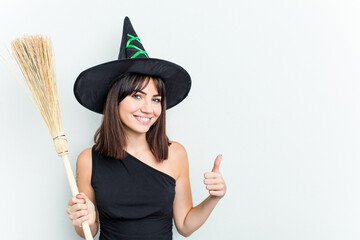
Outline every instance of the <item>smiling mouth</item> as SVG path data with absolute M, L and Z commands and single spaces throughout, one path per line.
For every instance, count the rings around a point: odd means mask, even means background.
M 151 118 L 146 117 L 142 117 L 134 115 L 134 116 L 140 123 L 145 124 L 145 125 L 150 123 L 151 122 Z

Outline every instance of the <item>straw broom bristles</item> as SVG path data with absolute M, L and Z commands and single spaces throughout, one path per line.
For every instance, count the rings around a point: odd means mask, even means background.
M 37 35 L 35 36 L 26 36 L 22 38 L 19 38 L 11 42 L 11 46 L 13 50 L 14 56 L 24 76 L 28 86 L 38 107 L 39 111 L 49 130 L 51 135 L 54 139 L 55 148 L 60 157 L 68 152 L 68 145 L 65 136 L 63 126 L 62 117 L 59 104 L 53 57 L 51 40 L 45 36 Z
M 41 115 L 47 126 L 53 139 L 56 151 L 62 159 L 73 196 L 79 193 L 68 156 L 68 145 L 64 131 L 61 112 L 58 99 L 57 86 L 55 76 L 55 67 L 53 57 L 51 40 L 47 36 L 36 35 L 34 36 L 26 36 L 16 39 L 10 43 L 13 51 L 13 54 L 23 74 Z M 93 240 L 88 221 L 82 223 L 84 233 L 86 240 Z

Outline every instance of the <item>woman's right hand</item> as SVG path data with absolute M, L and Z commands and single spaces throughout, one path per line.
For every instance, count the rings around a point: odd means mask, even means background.
M 69 215 L 70 221 L 71 219 L 74 226 L 81 227 L 81 225 L 84 221 L 88 221 L 89 225 L 91 225 L 95 222 L 96 218 L 96 214 L 95 207 L 94 205 L 84 193 L 79 193 L 79 194 L 69 200 L 68 205 L 67 211 L 66 211 Z

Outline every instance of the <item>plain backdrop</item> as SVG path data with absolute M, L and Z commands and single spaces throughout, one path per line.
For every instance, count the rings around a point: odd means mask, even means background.
M 359 191 L 360 101 L 360 2 L 356 0 L 308 0 L 170 1 L 15 0 L 0 0 L 0 54 L 6 60 L 0 62 L 0 144 L 1 148 L 0 171 L 0 239 L 79 239 L 65 211 L 71 194 L 61 160 L 56 153 L 49 133 L 38 111 L 29 98 L 21 75 L 6 49 L 10 41 L 25 34 L 45 34 L 51 37 L 54 47 L 59 95 L 65 130 L 69 143 L 70 158 L 74 173 L 77 156 L 82 150 L 93 145 L 93 137 L 103 117 L 84 108 L 76 100 L 73 94 L 74 81 L 81 71 L 104 62 L 115 60 L 118 54 L 124 17 L 129 16 L 150 57 L 165 59 L 183 66 L 192 76 L 192 87 L 188 97 L 179 105 L 167 111 L 167 131 L 169 138 L 183 144 L 187 150 L 190 164 L 190 174 L 194 205 L 198 204 L 209 195 L 203 183 L 203 173 L 211 170 L 217 153 L 224 154 L 220 169 L 229 189 L 203 226 L 187 239 L 304 240 L 354 240 L 360 238 L 360 195 Z M 174 239 L 184 239 L 174 228 Z

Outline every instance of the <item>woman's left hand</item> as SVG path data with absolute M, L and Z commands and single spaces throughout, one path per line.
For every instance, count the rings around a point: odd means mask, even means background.
M 222 158 L 222 154 L 219 154 L 215 160 L 213 168 L 211 172 L 206 172 L 204 175 L 204 184 L 206 185 L 206 189 L 208 190 L 210 195 L 213 196 L 221 198 L 225 195 L 226 191 L 226 185 L 219 170 L 220 163 Z

